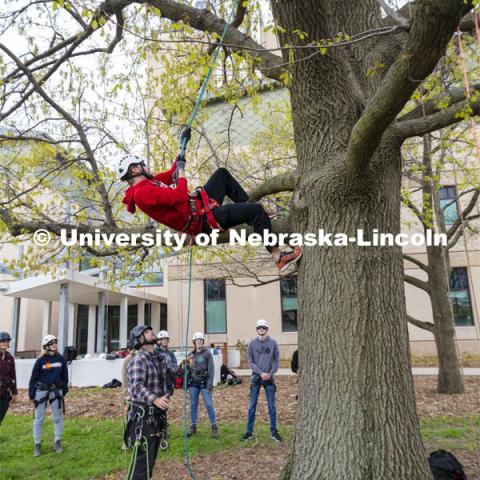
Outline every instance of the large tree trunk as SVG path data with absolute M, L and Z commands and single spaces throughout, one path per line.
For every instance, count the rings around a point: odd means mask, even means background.
M 451 394 L 464 393 L 464 386 L 455 341 L 455 325 L 448 285 L 449 274 L 443 251 L 441 246 L 427 248 L 428 260 L 430 270 L 429 277 L 429 283 L 431 287 L 431 292 L 430 296 L 434 323 L 434 335 L 437 351 L 439 366 L 438 383 L 437 388 L 439 393 L 446 393 Z
M 426 459 L 416 413 L 406 317 L 401 250 L 395 247 L 361 247 L 351 245 L 344 247 L 322 247 L 306 249 L 299 271 L 299 349 L 302 372 L 299 384 L 299 401 L 296 428 L 291 459 L 283 476 L 284 480 L 345 479 L 395 479 L 426 480 L 432 478 Z M 315 232 L 322 227 L 326 232 L 345 233 L 353 237 L 360 227 L 369 238 L 373 229 L 394 234 L 400 232 L 400 193 L 401 171 L 400 144 L 387 133 L 368 170 L 359 179 L 347 175 L 345 159 L 348 138 L 361 108 L 355 86 L 347 79 L 350 72 L 362 67 L 348 51 L 339 49 L 325 56 L 295 63 L 292 69 L 293 78 L 291 96 L 300 181 L 294 196 L 293 215 L 296 229 L 301 232 Z M 331 37 L 343 30 L 342 21 L 348 21 L 350 2 L 277 0 L 271 3 L 278 22 L 287 32 L 281 40 L 287 43 L 289 33 L 296 29 L 307 32 L 309 41 Z M 374 18 L 373 2 L 357 2 L 359 12 L 370 8 Z M 296 60 L 306 57 L 309 52 L 296 51 Z M 360 28 L 370 28 L 356 17 Z M 375 87 L 367 84 L 366 91 Z

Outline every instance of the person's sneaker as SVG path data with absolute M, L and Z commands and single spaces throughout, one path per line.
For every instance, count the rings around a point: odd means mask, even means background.
M 282 438 L 277 431 L 275 431 L 271 433 L 271 437 L 274 441 L 278 443 L 282 442 Z
M 55 452 L 60 453 L 64 452 L 64 450 L 62 446 L 61 445 L 61 440 L 56 440 L 53 447 Z
M 34 451 L 34 455 L 35 457 L 39 457 L 41 454 L 41 444 L 35 444 Z
M 242 436 L 242 440 L 246 441 L 251 440 L 255 437 L 254 436 L 252 433 L 248 432 L 247 432 Z
M 215 439 L 218 438 L 218 428 L 216 424 L 213 424 L 211 428 L 211 437 Z
M 187 436 L 190 437 L 195 434 L 196 434 L 197 431 L 196 426 L 197 425 L 192 424 L 190 427 L 190 431 L 188 432 Z
M 299 246 L 295 246 L 291 252 L 283 252 L 280 254 L 280 258 L 276 265 L 279 270 L 279 273 L 283 273 L 286 269 L 295 264 L 301 257 L 303 253 L 303 249 Z

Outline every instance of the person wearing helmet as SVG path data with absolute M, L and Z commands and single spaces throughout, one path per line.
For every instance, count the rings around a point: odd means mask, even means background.
M 155 353 L 162 355 L 168 358 L 174 365 L 178 365 L 177 359 L 173 351 L 169 350 L 168 346 L 170 338 L 167 330 L 161 330 L 157 335 L 157 339 L 155 349 Z
M 211 434 L 212 438 L 218 438 L 218 429 L 216 421 L 216 415 L 212 396 L 214 376 L 214 362 L 211 350 L 205 347 L 205 338 L 202 332 L 196 332 L 192 338 L 194 347 L 192 352 L 187 358 L 189 365 L 189 381 L 190 403 L 191 424 L 189 436 L 194 435 L 197 431 L 198 406 L 200 393 L 202 394 L 203 399 L 209 418 L 211 425 Z
M 161 358 L 153 353 L 156 339 L 152 327 L 145 325 L 137 325 L 131 330 L 129 338 L 129 347 L 137 351 L 128 365 L 128 405 L 127 418 L 124 437 L 127 448 L 133 448 L 132 462 L 128 478 L 137 480 L 151 478 L 159 448 L 166 448 L 166 414 L 170 403 L 169 396 L 165 389 L 165 381 Z
M 274 375 L 277 371 L 279 366 L 279 349 L 276 341 L 268 335 L 268 331 L 269 325 L 265 320 L 261 319 L 256 322 L 257 337 L 250 342 L 248 346 L 248 358 L 249 366 L 252 371 L 250 391 L 250 400 L 246 432 L 242 438 L 245 440 L 249 440 L 253 438 L 253 433 L 257 403 L 262 385 L 266 394 L 270 423 L 271 438 L 276 442 L 281 442 L 282 439 L 277 430 L 276 421 L 276 414 L 275 397 L 276 387 L 274 381 Z
M 157 335 L 156 345 L 154 351 L 155 354 L 161 357 L 165 367 L 167 371 L 166 383 L 166 387 L 169 394 L 173 395 L 174 391 L 176 378 L 179 376 L 179 371 L 177 367 L 178 363 L 174 352 L 168 349 L 169 341 L 169 333 L 165 330 L 160 330 Z
M 29 397 L 35 408 L 35 413 L 33 425 L 34 449 L 34 456 L 41 456 L 41 436 L 47 405 L 50 404 L 53 416 L 55 440 L 54 443 L 54 451 L 60 453 L 64 451 L 61 442 L 63 430 L 64 397 L 68 392 L 68 369 L 66 360 L 57 350 L 57 339 L 54 335 L 48 334 L 43 338 L 42 345 L 43 350 L 41 355 L 36 361 L 33 368 L 29 383 Z
M 249 196 L 227 169 L 221 167 L 212 175 L 203 188 L 197 189 L 194 194 L 189 194 L 185 168 L 186 162 L 184 156 L 180 156 L 169 170 L 154 176 L 147 167 L 144 159 L 131 155 L 125 155 L 118 161 L 116 172 L 119 179 L 128 182 L 130 186 L 126 191 L 123 201 L 129 213 L 134 213 L 137 207 L 154 220 L 174 230 L 194 236 L 200 233 L 211 233 L 212 229 L 225 230 L 245 223 L 251 226 L 256 233 L 263 235 L 264 231 L 272 232 L 271 220 L 261 204 L 249 202 Z M 303 252 L 301 247 L 294 247 L 290 252 L 281 252 L 278 246 L 266 246 L 275 262 L 279 272 L 283 272 L 299 260 Z M 192 135 L 189 127 L 182 132 L 180 142 L 185 145 Z M 234 202 L 223 205 L 225 197 L 229 198 Z
M 17 396 L 17 387 L 15 365 L 15 361 L 12 355 L 8 351 L 9 345 L 11 338 L 7 332 L 0 332 L 0 426 L 8 410 L 10 403 L 15 401 Z

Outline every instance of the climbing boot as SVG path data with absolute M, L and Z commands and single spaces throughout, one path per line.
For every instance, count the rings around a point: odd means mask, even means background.
M 276 265 L 280 273 L 282 273 L 292 266 L 296 264 L 301 257 L 303 253 L 302 247 L 297 246 L 290 252 L 283 252 L 280 254 L 280 258 Z
M 61 445 L 61 440 L 56 440 L 53 447 L 55 452 L 60 453 L 64 452 L 64 450 Z
M 34 451 L 34 455 L 35 457 L 39 457 L 41 454 L 41 444 L 35 444 Z
M 218 428 L 216 424 L 213 424 L 211 427 L 211 438 L 215 438 L 214 439 L 218 438 Z
M 189 437 L 190 437 L 195 434 L 197 433 L 197 429 L 195 424 L 193 424 L 190 426 L 190 430 L 187 435 Z

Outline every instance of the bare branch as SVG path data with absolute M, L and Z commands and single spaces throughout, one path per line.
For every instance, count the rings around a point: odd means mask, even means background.
M 99 176 L 99 169 L 92 149 L 89 143 L 86 133 L 80 124 L 65 110 L 50 97 L 46 93 L 30 71 L 22 63 L 17 56 L 4 45 L 0 43 L 0 50 L 3 50 L 17 65 L 26 75 L 36 92 L 53 108 L 64 117 L 66 121 L 70 123 L 74 127 L 78 134 L 81 142 L 84 148 L 96 180 L 96 186 L 101 197 L 105 213 L 107 223 L 114 226 L 115 222 L 112 207 L 109 201 L 107 192 L 103 183 L 98 180 Z
M 425 264 L 416 258 L 412 256 L 407 254 L 403 254 L 404 261 L 405 260 L 406 260 L 416 265 L 423 270 L 428 273 L 429 272 L 429 268 L 427 264 Z
M 407 314 L 407 318 L 408 322 L 422 329 L 429 331 L 433 333 L 434 329 L 434 324 L 430 322 L 425 322 L 417 319 Z
M 480 190 L 477 189 L 472 196 L 467 206 L 462 210 L 460 215 L 449 229 L 447 233 L 447 238 L 452 238 L 465 220 L 470 214 L 476 206 L 480 195 Z
M 423 290 L 429 294 L 431 293 L 431 289 L 429 283 L 418 278 L 407 274 L 404 274 L 404 281 L 418 288 Z

